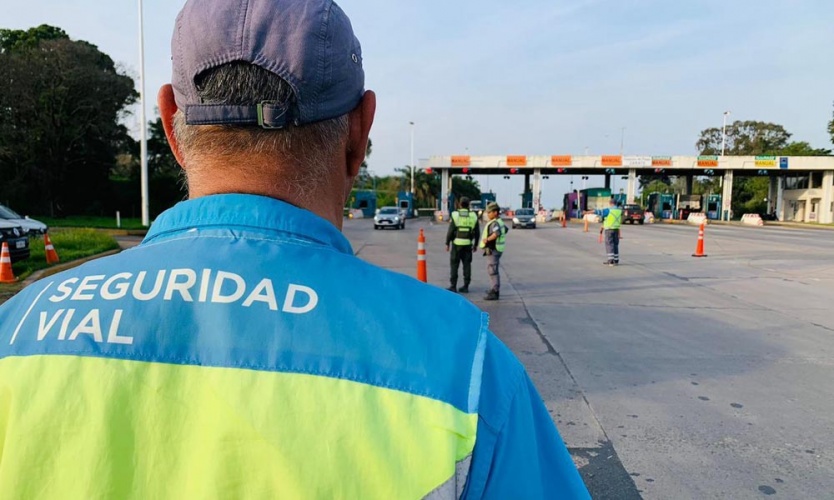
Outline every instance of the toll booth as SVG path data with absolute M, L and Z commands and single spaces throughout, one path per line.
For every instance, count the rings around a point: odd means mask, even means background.
M 699 213 L 703 211 L 702 196 L 700 195 L 692 195 L 676 194 L 675 218 L 681 220 L 687 220 L 690 213 Z
M 653 213 L 657 219 L 672 219 L 675 215 L 676 205 L 676 195 L 665 193 L 651 193 L 648 198 L 647 210 Z
M 579 213 L 579 209 L 578 202 L 579 195 L 577 191 L 573 191 L 564 195 L 563 202 L 563 209 L 566 215 L 567 219 L 569 219 L 572 217 L 582 217 Z
M 603 210 L 609 208 L 611 196 L 611 190 L 608 188 L 589 188 L 580 191 L 581 197 L 582 211 L 593 211 L 599 215 L 601 215 Z
M 496 196 L 493 192 L 489 192 L 487 193 L 481 193 L 481 197 L 480 197 L 482 205 L 484 208 L 491 202 L 495 202 L 496 200 Z
M 377 207 L 377 196 L 376 191 L 370 190 L 358 190 L 353 192 L 353 203 L 349 206 L 353 209 L 361 210 L 364 218 L 369 218 L 375 215 Z
M 722 196 L 719 194 L 710 194 L 704 196 L 704 206 L 706 214 L 708 219 L 715 220 L 719 220 L 721 215 L 722 201 Z
M 522 201 L 521 202 L 521 207 L 524 208 L 532 208 L 533 206 L 533 193 L 531 192 L 526 192 L 521 194 Z
M 413 193 L 403 191 L 399 191 L 397 197 L 397 205 L 400 209 L 405 211 L 407 218 L 411 218 L 415 217 L 416 212 L 414 204 L 414 198 Z
M 612 196 L 612 198 L 616 201 L 617 205 L 621 207 L 627 204 L 627 194 L 625 193 L 617 193 Z

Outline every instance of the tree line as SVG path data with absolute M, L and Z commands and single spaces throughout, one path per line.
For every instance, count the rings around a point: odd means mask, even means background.
M 106 54 L 89 42 L 71 39 L 60 27 L 43 25 L 27 30 L 0 29 L 0 200 L 21 212 L 35 215 L 108 215 L 118 210 L 127 217 L 141 214 L 139 145 L 124 124 L 138 98 L 133 79 Z M 726 155 L 829 155 L 832 151 L 812 148 L 807 142 L 791 141 L 791 134 L 780 125 L 753 121 L 737 121 L 727 126 Z M 181 171 L 168 147 L 159 118 L 148 123 L 148 162 L 150 205 L 152 217 L 184 198 L 186 194 Z M 394 204 L 397 192 L 410 190 L 411 172 L 408 166 L 395 170 L 395 175 L 376 177 L 363 165 L 356 189 L 377 189 L 380 206 Z M 766 178 L 737 178 L 734 184 L 734 211 L 742 214 L 767 195 Z M 440 176 L 417 169 L 415 173 L 415 203 L 418 208 L 436 207 L 440 191 Z M 722 131 L 715 127 L 701 132 L 695 147 L 700 154 L 720 154 Z M 476 199 L 481 195 L 478 183 L 470 178 L 454 176 L 452 194 Z M 663 176 L 641 177 L 642 190 L 674 189 L 673 180 Z M 695 189 L 718 191 L 706 180 L 699 180 Z M 834 144 L 834 118 L 826 126 Z

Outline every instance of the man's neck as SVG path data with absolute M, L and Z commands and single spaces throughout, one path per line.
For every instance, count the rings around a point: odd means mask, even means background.
M 345 186 L 338 181 L 329 183 L 319 182 L 313 191 L 300 192 L 291 189 L 287 183 L 279 181 L 271 184 L 261 179 L 256 180 L 244 175 L 232 177 L 228 176 L 217 176 L 203 181 L 203 175 L 189 175 L 189 198 L 193 199 L 216 194 L 230 194 L 234 193 L 260 195 L 277 199 L 309 211 L 327 220 L 341 231 L 343 223 Z

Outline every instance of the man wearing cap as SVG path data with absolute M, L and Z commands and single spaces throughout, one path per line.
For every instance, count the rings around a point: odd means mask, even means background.
M 469 210 L 470 204 L 469 198 L 461 197 L 459 210 L 452 212 L 446 238 L 446 251 L 449 252 L 451 247 L 450 262 L 450 291 L 464 293 L 468 293 L 471 280 L 471 267 L 473 251 L 477 248 L 477 236 L 479 232 L 479 224 L 477 214 Z M 457 288 L 458 272 L 461 262 L 463 266 L 464 285 L 459 289 Z
M 604 232 L 604 238 L 607 255 L 607 259 L 602 264 L 616 267 L 619 263 L 619 250 L 620 230 L 623 218 L 623 212 L 616 200 L 612 197 L 609 201 L 609 207 L 602 212 L 603 227 L 599 230 Z
M 486 208 L 487 215 L 489 220 L 485 226 L 481 237 L 480 248 L 484 249 L 484 254 L 487 258 L 487 273 L 491 282 L 491 288 L 483 299 L 490 301 L 500 299 L 500 281 L 499 268 L 500 260 L 505 248 L 506 234 L 508 229 L 501 218 L 499 217 L 500 209 L 499 205 L 495 202 L 490 202 Z
M 365 90 L 361 48 L 343 11 L 330 0 L 187 0 L 177 20 L 173 40 L 173 82 L 159 91 L 159 110 L 171 148 L 187 177 L 190 198 L 158 216 L 143 242 L 135 248 L 35 282 L 0 308 L 0 436 L 0 496 L 7 498 L 587 498 L 587 492 L 546 409 L 519 361 L 488 330 L 486 316 L 469 302 L 408 277 L 360 261 L 341 232 L 342 209 L 361 166 L 375 111 L 375 95 Z M 356 283 L 368 285 L 357 295 Z

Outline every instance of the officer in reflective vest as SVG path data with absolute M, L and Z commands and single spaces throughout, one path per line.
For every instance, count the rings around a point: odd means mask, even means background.
M 460 209 L 451 213 L 451 219 L 446 238 L 446 252 L 451 251 L 450 258 L 450 285 L 449 290 L 455 292 L 468 293 L 471 280 L 471 265 L 473 252 L 477 246 L 476 236 L 479 232 L 479 224 L 477 214 L 469 211 L 470 201 L 467 197 L 461 197 L 460 202 Z M 458 276 L 458 270 L 461 263 L 463 264 L 463 271 L 464 285 L 459 289 L 457 288 Z
M 620 229 L 623 217 L 623 211 L 612 197 L 609 202 L 609 208 L 605 209 L 602 214 L 605 245 L 606 245 L 607 258 L 604 264 L 610 266 L 615 266 L 619 264 L 619 251 Z
M 498 216 L 500 208 L 498 204 L 494 202 L 490 202 L 486 207 L 486 211 L 490 220 L 485 226 L 481 237 L 480 248 L 484 249 L 484 254 L 487 258 L 487 270 L 491 283 L 491 288 L 483 300 L 498 300 L 500 295 L 500 286 L 499 263 L 505 247 L 506 234 L 508 230 L 502 219 Z

